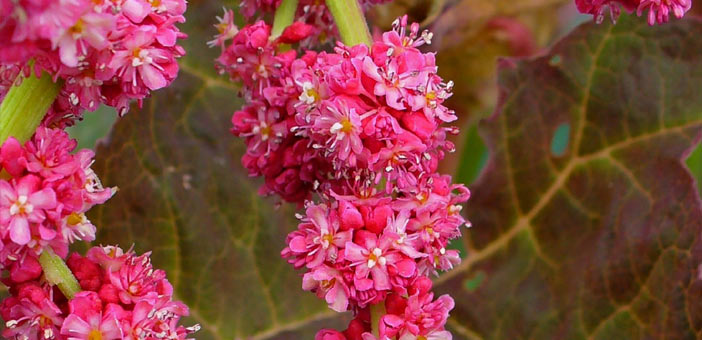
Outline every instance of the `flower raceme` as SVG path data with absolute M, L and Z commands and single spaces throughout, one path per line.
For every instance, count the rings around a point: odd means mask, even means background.
M 178 70 L 176 59 L 185 54 L 176 41 L 186 36 L 174 25 L 185 20 L 183 16 L 186 6 L 185 0 L 130 0 L 108 1 L 74 0 L 40 1 L 18 0 L 0 0 L 0 100 L 19 75 L 46 72 L 52 76 L 55 81 L 62 80 L 62 87 L 58 97 L 45 119 L 45 125 L 70 125 L 75 118 L 80 118 L 84 110 L 94 111 L 101 103 L 116 107 L 121 115 L 127 112 L 130 100 L 142 100 L 152 91 L 166 86 L 176 77 Z
M 461 261 L 458 251 L 447 249 L 449 241 L 460 236 L 466 221 L 460 214 L 461 206 L 470 196 L 468 188 L 451 182 L 451 177 L 437 173 L 438 162 L 455 147 L 445 137 L 458 132 L 457 128 L 444 126 L 457 118 L 443 103 L 451 95 L 452 83 L 443 81 L 438 74 L 434 54 L 421 52 L 418 47 L 431 43 L 432 34 L 427 31 L 420 32 L 418 24 L 408 24 L 406 17 L 396 20 L 392 30 L 381 35 L 370 45 L 346 46 L 338 43 L 332 52 L 306 51 L 300 55 L 295 51 L 280 52 L 280 43 L 300 43 L 313 33 L 302 23 L 291 24 L 279 38 L 271 38 L 271 27 L 262 21 L 237 29 L 231 22 L 228 11 L 218 25 L 219 32 L 212 44 L 222 47 L 222 55 L 215 61 L 218 69 L 243 85 L 242 93 L 248 104 L 232 116 L 232 133 L 245 140 L 247 151 L 241 160 L 251 175 L 265 177 L 261 194 L 277 194 L 284 200 L 305 205 L 305 214 L 299 215 L 300 225 L 287 238 L 287 247 L 280 253 L 296 268 L 304 270 L 302 287 L 325 300 L 331 309 L 340 312 L 351 310 L 357 315 L 345 332 L 321 330 L 317 339 L 372 339 L 371 329 L 380 329 L 381 339 L 450 339 L 451 335 L 443 328 L 454 301 L 446 295 L 434 301 L 428 276 L 452 268 Z M 379 325 L 370 325 L 369 307 L 386 303 L 388 312 Z M 318 202 L 308 201 L 315 196 Z
M 62 256 L 67 254 L 69 245 L 77 240 L 90 241 L 95 240 L 95 226 L 86 218 L 85 213 L 94 205 L 103 203 L 115 193 L 116 188 L 103 188 L 99 179 L 90 167 L 93 161 L 93 151 L 85 149 L 72 154 L 77 142 L 69 138 L 64 130 L 39 127 L 32 139 L 23 146 L 11 136 L 0 148 L 0 163 L 4 172 L 8 174 L 10 178 L 0 179 L 0 264 L 11 271 L 22 264 L 29 257 L 35 258 L 47 247 L 51 247 L 53 251 Z
M 188 308 L 181 302 L 173 300 L 173 289 L 162 270 L 152 268 L 148 253 L 139 256 L 130 251 L 126 252 L 117 247 L 92 247 L 84 257 L 74 253 L 68 258 L 68 266 L 78 280 L 83 291 L 68 299 L 59 291 L 46 284 L 42 279 L 42 268 L 31 258 L 23 263 L 18 275 L 13 275 L 3 281 L 9 286 L 10 297 L 5 299 L 0 306 L 0 314 L 7 323 L 2 335 L 7 338 L 28 339 L 101 339 L 105 340 L 116 339 L 185 339 L 200 327 L 196 326 L 186 328 L 178 324 L 180 318 L 188 315 Z
M 314 192 L 333 192 L 345 196 L 383 182 L 387 184 L 383 190 L 388 193 L 397 188 L 414 188 L 423 180 L 421 174 L 435 172 L 438 162 L 455 147 L 445 137 L 458 132 L 456 128 L 442 125 L 456 119 L 455 114 L 442 104 L 451 94 L 452 82 L 445 82 L 438 76 L 434 54 L 421 52 L 416 48 L 431 41 L 431 33 L 420 33 L 417 24 L 407 27 L 406 18 L 395 22 L 395 29 L 386 33 L 369 48 L 361 45 L 350 47 L 339 44 L 332 53 L 308 51 L 297 60 L 295 51 L 277 52 L 279 39 L 270 42 L 270 27 L 261 21 L 240 29 L 217 60 L 217 69 L 244 84 L 243 95 L 249 103 L 232 117 L 232 132 L 247 142 L 247 152 L 242 160 L 251 175 L 264 177 L 265 183 L 261 190 L 262 194 L 277 194 L 287 201 L 302 202 Z
M 672 15 L 679 19 L 683 17 L 687 11 L 691 10 L 692 0 L 576 0 L 576 6 L 580 12 L 593 15 L 599 24 L 603 21 L 608 11 L 612 20 L 616 21 L 621 12 L 622 7 L 629 12 L 636 11 L 637 15 L 641 16 L 647 11 L 647 20 L 650 25 L 667 23 Z

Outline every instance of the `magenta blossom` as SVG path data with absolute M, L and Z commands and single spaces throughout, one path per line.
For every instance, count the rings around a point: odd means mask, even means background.
M 349 289 L 339 271 L 324 265 L 319 265 L 303 276 L 302 286 L 304 290 L 316 292 L 318 297 L 325 299 L 331 309 L 341 313 L 348 309 L 349 301 Z
M 0 180 L 0 222 L 4 227 L 2 232 L 3 236 L 9 234 L 12 241 L 20 245 L 29 243 L 31 236 L 29 227 L 31 223 L 40 223 L 44 221 L 48 209 L 52 209 L 56 207 L 56 196 L 53 190 L 49 188 L 41 188 L 40 178 L 33 175 L 28 175 L 19 179 L 8 182 L 4 180 Z
M 327 207 L 325 204 L 319 205 L 312 205 L 306 209 L 306 216 L 302 219 L 302 223 L 298 227 L 298 231 L 292 233 L 288 238 L 288 247 L 283 252 L 284 256 L 294 256 L 304 258 L 308 268 L 314 268 L 320 265 L 325 261 L 333 263 L 339 260 L 340 255 L 339 248 L 342 248 L 347 242 L 351 240 L 352 231 L 340 231 L 340 221 L 336 211 Z

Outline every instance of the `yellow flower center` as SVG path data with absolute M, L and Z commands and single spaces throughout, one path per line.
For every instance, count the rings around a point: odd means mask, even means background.
M 67 219 L 67 224 L 71 226 L 75 226 L 81 223 L 83 219 L 82 216 L 82 214 L 79 214 L 74 212 L 69 215 Z
M 95 329 L 93 329 L 88 335 L 88 340 L 102 340 L 102 334 L 99 330 Z
M 333 241 L 333 235 L 329 234 L 327 234 L 322 237 L 323 240 L 329 242 L 327 243 L 332 243 Z
M 315 89 L 313 88 L 309 88 L 311 89 L 306 90 L 306 95 L 309 97 L 314 99 L 314 102 L 319 102 L 320 98 L 319 92 Z
M 75 24 L 75 25 L 70 28 L 69 30 L 71 33 L 72 34 L 80 34 L 83 32 L 84 26 L 83 22 L 80 18 Z
M 332 288 L 335 283 L 335 278 L 330 279 L 332 280 L 323 280 L 320 284 L 321 288 L 325 289 L 329 289 Z
M 341 121 L 342 129 L 341 127 L 340 131 L 345 133 L 349 133 L 353 130 L 353 126 L 350 120 L 346 118 Z
M 271 132 L 272 132 L 272 128 L 269 126 L 264 126 L 260 128 L 260 134 L 263 136 L 270 136 Z

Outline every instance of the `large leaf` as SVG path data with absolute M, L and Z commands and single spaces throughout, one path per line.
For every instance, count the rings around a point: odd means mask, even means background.
M 702 335 L 702 282 L 697 271 L 702 261 L 702 206 L 693 179 L 682 160 L 702 136 L 702 21 L 689 19 L 654 28 L 647 27 L 643 19 L 622 18 L 616 26 L 585 24 L 555 46 L 550 53 L 532 60 L 503 60 L 499 76 L 502 95 L 498 112 L 480 127 L 491 151 L 491 160 L 475 186 L 466 212 L 473 225 L 465 240 L 470 253 L 461 266 L 438 279 L 438 290 L 452 294 L 457 304 L 449 323 L 457 339 L 694 339 Z
M 211 26 L 216 15 L 221 15 L 221 2 L 190 1 L 188 11 L 188 22 L 183 28 L 191 37 L 184 43 L 189 55 L 183 60 L 180 76 L 169 89 L 158 91 L 141 109 L 133 108 L 126 117 L 118 121 L 109 139 L 98 146 L 95 169 L 105 184 L 119 187 L 119 192 L 107 203 L 93 209 L 90 217 L 100 228 L 96 243 L 120 245 L 127 248 L 133 244 L 138 252 L 152 250 L 155 266 L 166 269 L 179 297 L 191 307 L 192 319 L 186 322 L 202 324 L 203 328 L 197 335 L 197 339 L 309 339 L 321 325 L 340 326 L 341 318 L 316 297 L 301 290 L 301 277 L 279 256 L 287 233 L 294 225 L 294 207 L 286 206 L 276 209 L 274 200 L 263 199 L 257 195 L 258 182 L 249 178 L 240 163 L 244 145 L 229 133 L 231 113 L 243 104 L 237 95 L 238 89 L 214 72 L 213 63 L 219 49 L 207 49 L 205 43 L 215 31 Z

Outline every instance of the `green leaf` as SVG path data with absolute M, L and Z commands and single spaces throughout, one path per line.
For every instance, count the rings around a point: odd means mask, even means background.
M 499 79 L 502 96 L 498 113 L 480 126 L 491 154 L 488 166 L 472 190 L 473 194 L 466 209 L 473 226 L 465 235 L 471 253 L 459 267 L 437 279 L 437 290 L 453 295 L 457 305 L 448 324 L 458 339 L 694 339 L 702 335 L 702 282 L 697 275 L 702 258 L 702 206 L 695 184 L 682 160 L 702 136 L 702 39 L 702 22 L 693 18 L 654 28 L 648 27 L 643 19 L 621 18 L 616 26 L 585 24 L 556 45 L 547 55 L 529 60 L 502 60 Z M 553 152 L 554 138 L 569 137 L 564 149 Z
M 221 15 L 222 2 L 191 1 L 188 10 L 188 21 L 182 29 L 191 36 L 184 42 L 188 55 L 184 59 L 179 77 L 170 88 L 158 91 L 144 103 L 143 109 L 133 108 L 126 117 L 118 120 L 109 138 L 98 144 L 95 169 L 105 185 L 118 186 L 120 190 L 109 202 L 90 211 L 90 218 L 99 228 L 96 244 L 118 244 L 127 249 L 133 244 L 137 252 L 152 251 L 155 266 L 166 270 L 178 298 L 190 306 L 192 316 L 186 323 L 200 323 L 203 329 L 195 335 L 198 340 L 217 339 L 311 339 L 317 330 L 324 327 L 343 327 L 344 317 L 328 309 L 323 301 L 301 289 L 301 276 L 279 255 L 284 246 L 285 236 L 296 225 L 294 218 L 295 206 L 276 208 L 274 200 L 261 198 L 257 193 L 260 182 L 248 177 L 240 161 L 244 148 L 243 142 L 229 133 L 231 114 L 242 105 L 236 86 L 214 73 L 213 62 L 219 52 L 218 48 L 208 49 L 205 44 L 216 31 L 211 26 L 216 15 Z

